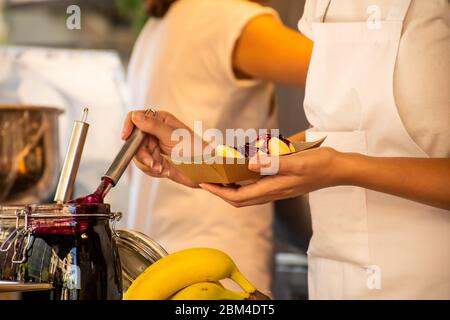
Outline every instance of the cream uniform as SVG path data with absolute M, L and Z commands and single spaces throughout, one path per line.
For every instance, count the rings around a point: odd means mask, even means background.
M 450 157 L 449 120 L 449 5 L 447 0 L 384 0 L 374 1 L 338 0 L 307 1 L 304 15 L 299 24 L 300 30 L 314 41 L 314 50 L 308 75 L 304 105 L 306 114 L 313 128 L 307 132 L 307 140 L 327 136 L 326 145 L 345 152 L 356 152 L 373 156 L 398 157 Z M 356 187 L 342 186 L 320 190 L 310 194 L 313 234 L 308 252 L 309 258 L 309 289 L 311 299 L 450 299 L 450 212 L 397 197 Z M 412 176 L 411 179 L 427 179 Z M 375 13 L 378 19 L 370 18 Z
M 259 15 L 277 15 L 273 10 L 248 1 L 234 0 L 178 0 L 163 19 L 150 19 L 136 42 L 129 69 L 129 82 L 134 109 L 151 107 L 168 111 L 193 128 L 194 120 L 202 120 L 203 130 L 210 128 L 228 129 L 239 128 L 267 128 L 275 125 L 271 104 L 273 89 L 272 84 L 261 81 L 235 79 L 232 67 L 232 52 L 244 26 L 253 18 Z M 190 189 L 167 180 L 153 179 L 137 170 L 133 170 L 128 226 L 150 235 L 170 252 L 188 247 L 209 247 L 221 249 L 232 256 L 243 273 L 263 291 L 269 291 L 272 257 L 272 208 L 270 204 L 254 207 L 237 209 L 205 191 Z

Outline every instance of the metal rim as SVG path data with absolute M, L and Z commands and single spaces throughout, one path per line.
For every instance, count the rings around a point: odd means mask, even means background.
M 74 219 L 82 217 L 101 217 L 115 219 L 122 215 L 118 212 L 110 212 L 110 208 L 109 204 L 92 204 L 88 205 L 84 204 L 45 204 L 43 205 L 13 206 L 0 206 L 0 219 L 13 219 L 22 218 L 26 216 L 31 219 L 44 219 L 49 218 Z M 70 209 L 78 209 L 81 211 L 98 210 L 101 212 L 83 213 L 73 213 Z M 9 211 L 9 213 L 5 215 L 4 211 Z
M 35 214 L 29 215 L 29 219 L 39 218 L 40 219 L 52 218 L 52 219 L 56 218 L 67 219 L 75 219 L 78 217 L 96 217 L 113 218 L 115 217 L 114 213 L 110 213 L 112 214 L 58 214 L 60 215 L 54 214 Z M 0 215 L 0 219 L 17 219 L 17 216 L 11 215 Z
M 44 218 L 42 219 L 49 218 L 58 218 L 65 219 L 63 218 L 71 219 L 79 217 L 101 217 L 112 218 L 114 217 L 114 213 L 106 214 L 48 214 L 42 213 L 44 214 L 30 214 L 29 218 L 31 219 L 36 218 Z
M 0 103 L 0 111 L 31 111 L 31 112 L 35 111 L 39 111 L 50 112 L 60 114 L 64 113 L 64 110 L 60 108 L 52 106 L 37 105 L 23 104 L 10 104 Z
M 0 292 L 19 292 L 40 291 L 49 290 L 53 289 L 53 285 L 50 283 L 36 283 L 32 282 L 10 281 L 6 281 L 0 280 Z
M 165 249 L 152 239 L 144 234 L 137 231 L 126 229 L 116 230 L 115 239 L 121 261 L 122 269 L 123 288 L 125 292 L 131 283 L 136 279 L 143 270 L 138 270 L 137 266 L 126 262 L 125 256 L 122 256 L 121 252 L 125 249 L 125 254 L 128 255 L 130 250 L 134 256 L 140 260 L 143 266 L 150 266 L 151 265 L 168 254 Z
M 95 209 L 100 210 L 102 214 L 110 214 L 110 204 L 89 204 L 67 203 L 54 203 L 52 204 L 45 204 L 29 205 L 25 207 L 30 209 L 30 214 L 33 215 L 47 212 L 48 211 L 53 211 L 58 210 L 66 214 L 71 214 L 70 209 L 91 210 Z
M 137 249 L 137 250 L 144 258 L 149 259 L 160 258 L 168 255 L 167 251 L 160 245 L 155 241 L 149 237 L 144 234 L 137 231 L 124 229 L 119 229 L 115 231 L 117 235 L 116 241 L 123 243 L 127 245 L 133 249 Z

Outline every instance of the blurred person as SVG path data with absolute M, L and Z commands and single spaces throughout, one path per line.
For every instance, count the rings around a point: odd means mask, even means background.
M 224 131 L 228 128 L 275 128 L 277 124 L 272 81 L 301 85 L 306 75 L 307 66 L 299 57 L 311 50 L 312 43 L 300 34 L 283 26 L 274 10 L 251 1 L 233 0 L 154 0 L 146 2 L 150 18 L 138 38 L 133 51 L 128 73 L 128 79 L 133 106 L 164 108 L 192 126 L 197 119 L 202 121 L 203 129 L 218 128 Z M 170 181 L 150 178 L 138 170 L 132 170 L 128 226 L 152 237 L 170 252 L 191 247 L 211 247 L 220 249 L 231 255 L 241 269 L 259 289 L 266 292 L 270 290 L 272 250 L 272 205 L 268 204 L 239 210 L 202 190 L 185 188 Z M 271 45 L 279 43 L 291 43 L 282 50 L 275 52 L 273 58 L 279 61 L 278 65 L 256 64 L 253 51 L 256 47 L 262 55 L 271 54 Z M 259 36 L 263 30 L 270 38 L 273 25 L 275 30 L 283 29 L 283 34 L 273 33 L 272 44 Z M 245 67 L 259 70 L 256 76 L 246 76 Z
M 7 31 L 4 16 L 4 0 L 0 0 L 0 44 L 2 44 L 6 42 L 7 38 Z

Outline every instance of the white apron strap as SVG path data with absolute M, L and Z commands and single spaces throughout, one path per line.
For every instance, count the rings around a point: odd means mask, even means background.
M 390 21 L 403 22 L 405 19 L 408 11 L 411 4 L 411 0 L 392 0 L 392 4 L 389 12 L 387 16 L 386 21 Z
M 329 7 L 331 3 L 331 0 L 322 0 L 318 1 L 316 9 L 316 15 L 314 18 L 314 22 L 319 22 L 323 23 L 325 21 L 325 17 L 327 13 Z

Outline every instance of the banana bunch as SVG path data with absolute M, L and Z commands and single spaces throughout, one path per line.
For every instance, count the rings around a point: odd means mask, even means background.
M 238 269 L 236 265 L 228 255 L 221 251 L 215 249 L 203 248 L 194 248 L 179 251 L 164 257 L 147 268 L 132 284 L 124 296 L 124 300 L 165 300 L 169 299 L 176 300 L 238 300 L 251 299 L 255 295 L 261 297 L 261 293 L 254 287 Z M 222 286 L 218 280 L 220 280 L 228 278 L 237 283 L 245 292 L 235 292 L 227 289 Z
M 199 282 L 182 289 L 169 298 L 172 300 L 244 300 L 249 298 L 251 294 L 244 292 L 237 292 L 229 290 L 225 288 L 218 282 Z

